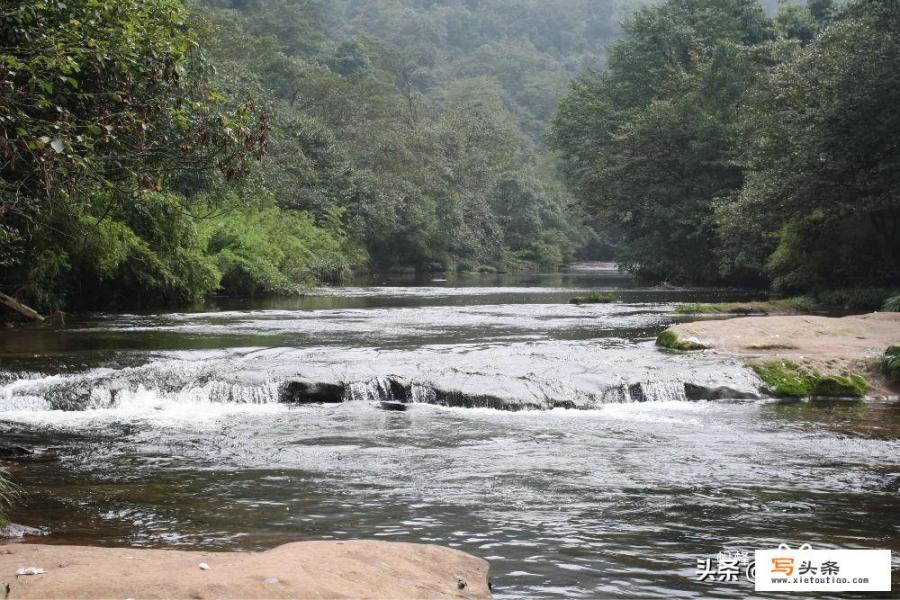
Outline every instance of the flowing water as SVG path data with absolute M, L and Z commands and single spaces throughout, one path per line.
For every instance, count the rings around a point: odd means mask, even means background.
M 62 330 L 0 331 L 0 442 L 48 448 L 59 460 L 21 464 L 13 473 L 29 494 L 12 518 L 48 531 L 42 542 L 217 549 L 263 549 L 296 540 L 368 538 L 435 543 L 459 548 L 489 560 L 496 597 L 745 597 L 753 594 L 750 582 L 696 582 L 697 559 L 722 552 L 806 543 L 824 547 L 900 549 L 900 404 L 888 401 L 780 403 L 761 397 L 755 379 L 738 363 L 658 350 L 652 342 L 679 302 L 718 301 L 740 297 L 733 291 L 638 288 L 606 265 L 593 264 L 557 275 L 479 276 L 322 290 L 300 299 L 231 303 L 180 313 L 93 315 L 72 321 Z M 607 305 L 572 306 L 567 299 L 597 289 L 615 291 L 621 302 Z

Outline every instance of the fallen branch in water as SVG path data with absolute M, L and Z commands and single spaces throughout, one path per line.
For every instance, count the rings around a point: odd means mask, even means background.
M 0 293 L 0 302 L 15 311 L 32 320 L 43 322 L 46 318 L 33 309 L 19 302 L 13 298 L 1 292 Z

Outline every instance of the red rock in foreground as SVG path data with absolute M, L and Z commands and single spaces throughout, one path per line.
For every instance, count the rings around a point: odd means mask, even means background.
M 313 541 L 287 544 L 261 553 L 236 553 L 20 544 L 0 545 L 0 593 L 6 593 L 6 598 L 116 598 L 120 599 L 169 598 L 179 599 L 228 598 L 490 598 L 487 562 L 460 551 L 438 546 L 374 541 Z M 45 573 L 37 575 L 16 575 L 17 569 L 30 567 L 45 569 Z

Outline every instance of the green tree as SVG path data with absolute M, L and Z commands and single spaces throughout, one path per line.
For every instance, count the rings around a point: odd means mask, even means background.
M 897 284 L 900 273 L 900 156 L 896 147 L 900 121 L 900 12 L 894 4 L 858 0 L 847 5 L 846 13 L 792 59 L 777 67 L 759 86 L 746 119 L 751 143 L 746 146 L 748 181 L 734 202 L 724 204 L 720 212 L 726 246 L 726 262 L 732 266 L 762 266 L 781 289 L 798 290 L 854 285 Z M 742 223 L 754 223 L 752 236 L 743 230 Z
M 117 211 L 126 211 L 150 197 L 146 192 L 160 192 L 174 174 L 218 171 L 226 178 L 239 178 L 264 151 L 267 125 L 264 117 L 240 103 L 231 102 L 207 84 L 207 70 L 183 6 L 175 0 L 138 0 L 118 2 L 43 0 L 6 7 L 0 13 L 0 36 L 3 40 L 0 81 L 0 244 L 6 268 L 3 280 L 26 288 L 36 285 L 36 271 L 60 272 L 72 266 L 68 252 L 86 236 L 103 237 L 104 218 Z
M 569 95 L 562 101 L 554 123 L 553 144 L 561 153 L 570 183 L 594 214 L 601 229 L 618 233 L 618 260 L 650 279 L 709 282 L 717 280 L 714 206 L 717 198 L 734 192 L 743 182 L 742 170 L 732 161 L 740 107 L 745 93 L 759 73 L 768 53 L 755 49 L 774 37 L 772 25 L 757 2 L 750 0 L 691 0 L 682 2 L 672 1 L 640 10 L 624 25 L 626 37 L 612 49 L 607 69 L 600 73 L 588 72 L 575 82 Z

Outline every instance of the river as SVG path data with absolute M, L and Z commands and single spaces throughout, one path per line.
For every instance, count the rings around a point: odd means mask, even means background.
M 98 314 L 72 319 L 63 330 L 23 329 L 0 331 L 0 441 L 49 449 L 59 460 L 21 465 L 13 472 L 29 494 L 12 516 L 15 521 L 45 529 L 41 542 L 231 550 L 261 549 L 296 540 L 366 538 L 433 543 L 456 547 L 489 560 L 496 597 L 745 597 L 752 594 L 752 583 L 696 581 L 697 560 L 717 553 L 807 543 L 819 547 L 900 549 L 900 405 L 886 401 L 784 403 L 761 397 L 753 376 L 738 363 L 657 349 L 652 342 L 679 303 L 744 298 L 737 291 L 640 288 L 606 264 L 585 264 L 557 274 L 475 275 L 415 281 L 373 281 L 364 286 L 317 290 L 304 298 L 219 302 L 215 305 L 178 313 Z M 615 304 L 574 306 L 567 300 L 591 290 L 609 290 L 621 300 Z

